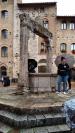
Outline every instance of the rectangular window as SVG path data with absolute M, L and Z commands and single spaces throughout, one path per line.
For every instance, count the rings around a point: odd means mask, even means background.
M 66 22 L 62 22 L 61 27 L 62 30 L 66 30 L 67 28 L 67 23 Z
M 74 55 L 75 53 L 75 43 L 71 44 L 71 51 Z
M 61 43 L 60 46 L 60 50 L 63 54 L 64 51 L 65 54 L 66 50 L 66 44 L 65 43 Z
M 42 42 L 41 45 L 40 53 L 41 53 L 45 54 L 46 52 L 46 48 L 45 43 Z
M 47 28 L 48 30 L 48 21 L 47 20 L 45 21 L 44 19 L 43 24 L 44 28 Z
M 75 44 L 73 44 L 75 43 L 71 44 L 71 50 L 75 50 Z
M 73 22 L 71 22 L 70 25 L 70 29 L 74 30 L 75 28 L 75 23 Z

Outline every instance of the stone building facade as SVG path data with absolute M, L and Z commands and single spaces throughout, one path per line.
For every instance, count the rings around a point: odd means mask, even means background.
M 75 56 L 75 16 L 57 16 L 57 38 L 56 36 L 57 40 L 57 48 L 55 49 L 59 49 L 56 51 L 56 55 L 58 55 L 62 53 L 67 53 L 72 55 Z
M 10 0 L 0 0 L 0 78 L 5 75 L 10 75 L 8 76 L 13 77 L 13 16 L 14 4 L 13 6 L 14 1 Z
M 57 69 L 54 62 L 56 56 L 64 52 L 68 53 L 74 56 L 75 58 L 75 38 L 74 34 L 75 30 L 75 20 L 74 22 L 75 16 L 57 16 L 57 7 L 56 2 L 36 3 L 22 3 L 22 1 L 20 0 L 1 0 L 0 3 L 0 20 L 1 18 L 0 27 L 0 69 L 0 77 L 4 74 L 6 74 L 10 76 L 12 78 L 18 78 L 20 59 L 20 27 L 19 14 L 24 12 L 28 14 L 31 18 L 32 19 L 38 22 L 50 31 L 53 35 L 52 42 L 51 41 L 52 49 L 52 73 L 56 73 Z M 46 66 L 47 52 L 45 41 L 41 38 L 33 33 L 33 31 L 30 31 L 29 33 L 28 48 L 29 59 L 34 59 L 36 60 L 38 65 L 36 69 L 36 73 L 44 72 L 45 74 L 46 70 Z M 6 34 L 1 34 L 4 32 Z M 4 35 L 4 38 L 1 36 Z

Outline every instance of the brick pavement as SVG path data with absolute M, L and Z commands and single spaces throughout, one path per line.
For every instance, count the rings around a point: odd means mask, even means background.
M 61 105 L 67 100 L 73 97 L 75 97 L 75 88 L 74 90 L 75 86 L 75 83 L 72 83 L 72 94 L 63 95 L 63 94 L 60 96 L 59 96 L 55 93 L 44 93 L 32 94 L 16 95 L 15 92 L 16 85 L 13 85 L 9 87 L 2 87 L 1 85 L 0 90 L 0 103 L 3 104 L 10 105 L 15 107 L 24 108 L 24 107 L 27 108 L 40 108 L 52 106 L 59 105 L 59 104 Z

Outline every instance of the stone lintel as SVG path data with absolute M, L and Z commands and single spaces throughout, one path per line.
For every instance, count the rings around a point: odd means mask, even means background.
M 52 33 L 48 31 L 49 30 L 45 28 L 37 22 L 33 20 L 29 17 L 30 16 L 25 13 L 21 14 L 20 13 L 21 26 L 24 26 L 22 27 L 26 26 L 33 32 L 41 37 L 46 38 L 52 38 Z

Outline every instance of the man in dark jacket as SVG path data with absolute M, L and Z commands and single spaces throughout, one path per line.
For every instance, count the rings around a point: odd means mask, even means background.
M 69 66 L 66 62 L 66 59 L 63 57 L 61 57 L 61 62 L 58 66 L 58 73 L 57 71 L 58 77 L 57 81 L 58 89 L 58 93 L 62 92 L 61 91 L 61 82 L 63 82 L 63 91 L 65 95 L 67 91 L 67 84 L 68 78 Z

